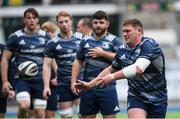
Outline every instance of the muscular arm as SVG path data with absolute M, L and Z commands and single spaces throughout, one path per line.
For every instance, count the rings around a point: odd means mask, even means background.
M 43 69 L 43 76 L 44 86 L 45 88 L 49 88 L 49 84 L 51 76 L 51 67 L 53 59 L 51 58 L 44 57 L 46 58 L 44 58 Z
M 5 49 L 3 52 L 3 54 L 1 62 L 1 71 L 3 86 L 3 92 L 8 93 L 10 89 L 11 87 L 12 89 L 12 87 L 9 82 L 8 79 L 8 73 L 9 61 L 12 55 L 12 52 L 8 50 Z
M 72 70 L 71 83 L 71 89 L 74 94 L 78 95 L 78 91 L 79 90 L 75 89 L 74 85 L 76 84 L 77 78 L 80 73 L 81 67 L 83 65 L 83 61 L 78 60 L 76 59 L 73 63 Z
M 90 52 L 89 50 L 88 55 L 92 56 L 93 58 L 100 57 L 101 57 L 110 61 L 112 61 L 116 53 L 113 53 L 108 51 L 104 51 L 102 48 L 98 47 L 96 48 L 90 49 Z

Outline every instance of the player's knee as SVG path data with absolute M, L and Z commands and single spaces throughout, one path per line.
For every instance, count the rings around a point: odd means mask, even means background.
M 69 118 L 73 116 L 73 108 L 72 107 L 65 109 L 61 109 L 59 112 L 60 116 L 64 118 Z
M 75 114 L 79 114 L 79 105 L 75 106 L 74 105 L 73 112 Z
M 16 95 L 16 99 L 19 105 L 19 108 L 22 110 L 27 110 L 30 106 L 30 96 L 28 92 L 24 91 L 25 92 L 21 92 Z
M 34 102 L 34 109 L 46 109 L 47 103 L 47 101 L 42 99 L 35 99 Z

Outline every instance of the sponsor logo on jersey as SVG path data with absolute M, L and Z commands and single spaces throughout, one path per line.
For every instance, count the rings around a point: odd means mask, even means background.
M 56 50 L 62 49 L 63 48 L 59 45 L 57 45 Z
M 26 44 L 24 40 L 22 40 L 18 43 L 21 45 L 25 45 Z
M 127 58 L 126 57 L 124 53 L 123 55 L 119 58 L 123 60 Z
M 83 47 L 88 48 L 90 47 L 88 43 L 87 42 L 85 46 Z
M 120 110 L 118 106 L 117 105 L 114 109 L 114 111 L 119 111 Z

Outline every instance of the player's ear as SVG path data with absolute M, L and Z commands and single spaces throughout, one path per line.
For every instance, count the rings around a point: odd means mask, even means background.
M 141 35 L 145 33 L 144 32 L 143 28 L 139 27 L 138 30 L 139 33 L 141 33 Z
M 111 22 L 107 21 L 107 29 L 109 27 L 110 23 Z

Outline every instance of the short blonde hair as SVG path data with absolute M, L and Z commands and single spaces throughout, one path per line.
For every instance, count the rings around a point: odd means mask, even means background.
M 72 16 L 69 12 L 65 11 L 60 11 L 56 16 L 56 21 L 58 21 L 59 16 L 67 17 L 71 18 L 69 19 L 72 20 Z
M 47 32 L 55 33 L 57 29 L 56 23 L 55 25 L 53 22 L 47 21 L 48 22 L 44 22 L 41 27 L 41 29 L 46 31 Z

